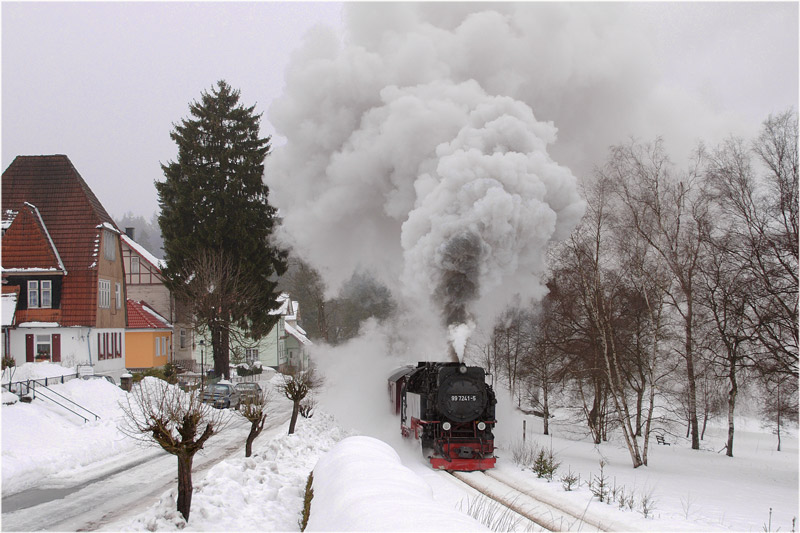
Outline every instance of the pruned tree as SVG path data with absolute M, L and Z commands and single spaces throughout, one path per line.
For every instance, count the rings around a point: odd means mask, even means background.
M 320 387 L 323 382 L 322 378 L 318 375 L 313 365 L 304 371 L 292 369 L 282 375 L 284 380 L 280 386 L 280 390 L 288 399 L 292 401 L 293 405 L 288 434 L 293 434 L 295 430 L 298 417 L 303 400 L 315 389 Z
M 245 457 L 251 457 L 253 443 L 263 430 L 267 415 L 267 409 L 272 398 L 271 388 L 265 388 L 260 393 L 253 396 L 249 396 L 240 403 L 238 413 L 243 417 L 250 422 L 251 426 L 246 440 L 245 451 Z
M 202 391 L 196 390 L 185 392 L 178 387 L 158 378 L 148 377 L 136 384 L 121 406 L 125 416 L 120 426 L 122 432 L 132 438 L 149 445 L 157 445 L 178 458 L 178 486 L 177 509 L 187 522 L 190 515 L 193 490 L 192 477 L 192 465 L 195 454 L 202 449 L 209 438 L 222 430 L 231 418 L 227 410 L 218 410 L 202 402 Z
M 207 251 L 230 258 L 238 270 L 256 289 L 238 298 L 227 297 L 206 316 L 201 317 L 211 329 L 215 372 L 229 379 L 229 329 L 224 324 L 234 324 L 255 339 L 269 332 L 279 317 L 270 313 L 279 307 L 276 275 L 282 275 L 286 266 L 286 253 L 270 242 L 278 221 L 276 209 L 268 203 L 268 187 L 263 183 L 264 161 L 270 150 L 270 137 L 260 138 L 259 133 L 261 115 L 253 113 L 255 106 L 245 107 L 239 104 L 239 93 L 221 80 L 211 92 L 202 92 L 201 101 L 190 104 L 191 118 L 182 120 L 169 135 L 178 145 L 178 160 L 162 166 L 166 181 L 156 183 L 161 211 L 159 222 L 163 237 L 167 265 L 163 272 L 166 286 L 178 292 L 191 280 L 188 265 Z

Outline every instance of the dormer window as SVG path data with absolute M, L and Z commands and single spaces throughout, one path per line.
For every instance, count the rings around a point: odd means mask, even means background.
M 52 308 L 52 281 L 48 280 L 29 280 L 27 284 L 28 290 L 28 308 Z
M 109 231 L 103 231 L 104 238 L 104 242 L 103 246 L 104 250 L 104 255 L 105 259 L 111 261 L 115 260 L 115 238 L 114 234 Z
M 31 279 L 28 283 L 28 308 L 39 308 L 39 282 Z
M 52 282 L 49 280 L 41 280 L 40 283 L 40 291 L 41 307 L 46 308 L 50 308 L 52 305 Z

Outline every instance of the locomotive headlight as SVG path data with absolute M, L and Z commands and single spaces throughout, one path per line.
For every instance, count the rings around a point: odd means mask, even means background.
M 485 430 L 486 426 L 487 425 L 483 422 L 479 422 L 477 425 L 477 428 L 482 431 Z
M 448 431 L 452 428 L 451 423 L 447 422 L 442 423 L 442 428 L 446 431 Z
M 464 374 L 467 372 L 467 368 L 466 365 L 462 364 L 459 368 L 459 372 L 462 374 Z

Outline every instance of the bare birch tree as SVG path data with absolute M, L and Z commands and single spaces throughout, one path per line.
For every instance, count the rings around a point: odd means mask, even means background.
M 699 168 L 695 166 L 679 176 L 674 175 L 673 167 L 663 148 L 662 140 L 658 139 L 654 144 L 642 144 L 632 141 L 628 144 L 614 147 L 603 172 L 605 176 L 618 184 L 620 195 L 635 230 L 663 259 L 675 280 L 675 287 L 669 291 L 672 305 L 682 318 L 684 335 L 682 353 L 686 366 L 687 402 L 692 449 L 700 449 L 700 434 L 697 416 L 697 398 L 695 368 L 695 338 L 696 318 L 695 313 L 698 270 L 710 224 L 706 195 L 701 194 L 699 179 Z

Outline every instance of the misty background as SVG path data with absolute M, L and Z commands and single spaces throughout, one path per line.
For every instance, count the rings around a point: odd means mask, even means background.
M 578 187 L 605 158 L 609 146 L 634 138 L 649 140 L 661 135 L 679 167 L 700 140 L 713 145 L 730 135 L 753 138 L 765 117 L 796 105 L 798 92 L 798 7 L 796 3 L 278 3 L 133 3 L 3 3 L 2 8 L 2 156 L 4 169 L 16 155 L 66 153 L 120 227 L 135 226 L 137 240 L 161 258 L 154 182 L 164 179 L 159 165 L 175 158 L 176 148 L 168 135 L 196 98 L 221 78 L 241 91 L 242 101 L 263 114 L 262 134 L 273 135 L 273 154 L 267 159 L 265 179 L 283 219 L 282 242 L 299 257 L 286 280 L 318 270 L 319 305 L 305 305 L 305 316 L 386 315 L 396 304 L 388 298 L 372 298 L 385 289 L 415 312 L 426 310 L 431 293 L 441 302 L 454 282 L 457 294 L 474 294 L 472 300 L 452 302 L 451 308 L 431 310 L 425 321 L 434 323 L 442 316 L 458 316 L 455 322 L 490 321 L 521 290 L 524 297 L 541 297 L 544 254 L 550 243 L 565 237 L 583 214 Z M 437 253 L 448 245 L 472 248 L 473 263 L 461 264 Z M 319 335 L 334 342 L 347 326 L 322 323 Z M 332 303 L 338 294 L 359 295 L 337 305 Z M 469 197 L 458 196 L 466 183 L 471 183 Z M 537 176 L 533 186 L 520 176 Z

